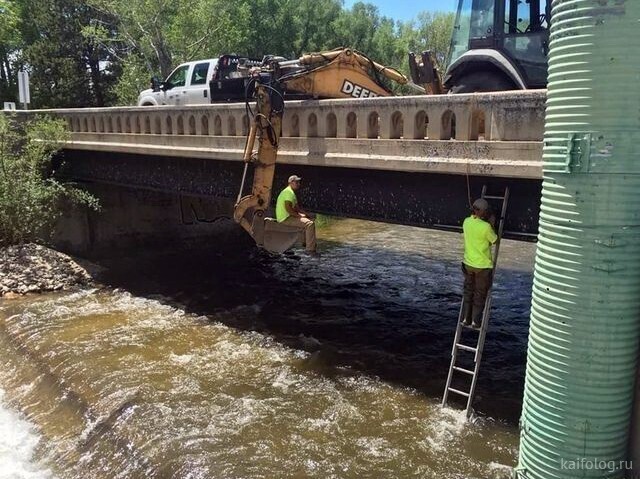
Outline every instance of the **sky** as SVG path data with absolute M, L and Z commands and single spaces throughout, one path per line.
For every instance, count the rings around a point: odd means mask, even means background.
M 414 18 L 417 13 L 421 11 L 455 11 L 457 0 L 361 0 L 366 3 L 370 3 L 376 5 L 382 15 L 390 17 L 396 20 L 408 20 Z M 357 0 L 344 0 L 345 7 L 350 8 Z

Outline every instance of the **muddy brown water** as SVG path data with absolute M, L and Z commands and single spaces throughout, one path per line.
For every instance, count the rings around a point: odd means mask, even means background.
M 221 250 L 195 249 L 165 254 L 143 254 L 110 263 L 103 279 L 110 287 L 0 301 L 0 411 L 28 424 L 33 444 L 28 460 L 35 475 L 15 477 L 94 478 L 406 478 L 506 478 L 516 461 L 518 440 L 517 422 L 522 399 L 534 245 L 504 241 L 494 288 L 494 306 L 479 383 L 474 420 L 468 423 L 461 409 L 440 407 L 461 292 L 459 234 L 352 220 L 338 220 L 319 231 L 321 258 L 295 254 L 272 257 L 242 248 Z M 0 468 L 12 466 L 13 456 L 3 458 L 0 440 Z

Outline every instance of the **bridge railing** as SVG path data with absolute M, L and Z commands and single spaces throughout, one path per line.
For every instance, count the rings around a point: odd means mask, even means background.
M 283 122 L 283 136 L 279 145 L 278 162 L 283 164 L 490 176 L 541 178 L 545 91 L 452 95 L 297 101 L 287 102 Z M 65 119 L 72 134 L 65 149 L 131 154 L 241 161 L 251 114 L 244 103 L 178 106 L 93 108 L 20 111 L 14 113 L 23 118 L 38 114 L 48 114 Z
M 332 100 L 314 100 L 287 102 L 283 123 L 283 137 L 322 138 L 387 139 L 484 141 L 541 141 L 543 133 L 545 92 L 540 91 L 477 94 L 372 98 L 361 100 L 340 99 Z M 43 110 L 17 113 L 28 116 L 39 113 L 49 114 L 66 119 L 75 140 L 99 134 L 242 137 L 247 134 L 249 122 L 245 103 L 178 106 L 94 108 Z

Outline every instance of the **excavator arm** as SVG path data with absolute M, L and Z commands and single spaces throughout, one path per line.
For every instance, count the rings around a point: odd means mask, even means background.
M 298 230 L 278 223 L 264 214 L 271 203 L 273 181 L 282 125 L 286 96 L 302 95 L 307 98 L 358 98 L 382 96 L 389 96 L 393 94 L 381 81 L 383 77 L 403 85 L 411 85 L 423 94 L 424 88 L 412 84 L 406 77 L 396 70 L 376 63 L 364 55 L 353 50 L 341 48 L 327 52 L 307 54 L 294 61 L 280 61 L 276 59 L 252 72 L 247 91 L 253 91 L 257 106 L 250 127 L 243 156 L 245 165 L 240 191 L 234 210 L 234 218 L 254 239 L 257 245 L 271 252 L 282 252 L 294 245 L 301 234 Z M 251 194 L 242 196 L 250 163 L 254 166 Z M 254 153 L 256 141 L 259 145 Z
M 346 48 L 340 48 L 331 51 L 304 55 L 296 60 L 280 62 L 275 66 L 279 82 L 285 92 L 310 96 L 314 98 L 362 98 L 394 95 L 382 82 L 382 77 L 402 85 L 408 85 L 412 87 L 418 92 L 424 94 L 424 88 L 414 84 L 405 76 L 395 69 L 381 65 L 359 52 Z
M 245 147 L 243 158 L 245 165 L 240 191 L 234 210 L 234 220 L 242 226 L 254 239 L 257 245 L 265 248 L 265 211 L 270 204 L 277 152 L 282 129 L 282 118 L 284 111 L 284 103 L 282 94 L 277 87 L 272 85 L 269 76 L 257 75 L 254 79 L 255 83 L 256 110 L 253 116 Z M 249 164 L 254 164 L 253 179 L 251 193 L 242 197 Z M 252 152 L 257 138 L 258 148 L 256 153 Z M 271 251 L 275 248 L 266 247 Z

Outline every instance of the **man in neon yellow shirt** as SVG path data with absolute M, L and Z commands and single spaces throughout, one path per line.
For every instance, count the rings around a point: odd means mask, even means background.
M 308 218 L 306 213 L 300 208 L 295 191 L 300 188 L 301 178 L 296 175 L 291 175 L 288 180 L 288 185 L 278 196 L 276 204 L 276 218 L 277 222 L 304 230 L 306 250 L 310 253 L 316 254 L 316 240 L 315 225 L 313 221 Z
M 492 283 L 493 262 L 491 252 L 491 245 L 497 241 L 497 236 L 492 226 L 493 218 L 489 218 L 489 206 L 486 200 L 481 198 L 476 200 L 472 206 L 472 215 L 465 219 L 463 223 L 464 249 L 464 257 L 462 265 L 464 276 L 463 299 L 463 321 L 465 325 L 471 325 L 475 328 L 480 328 L 482 320 L 482 315 L 487 295 Z

